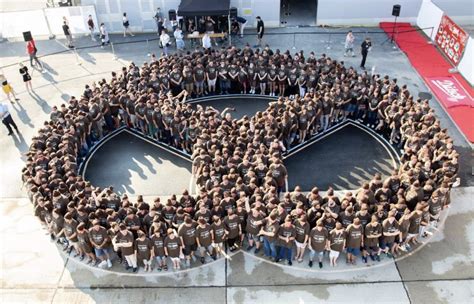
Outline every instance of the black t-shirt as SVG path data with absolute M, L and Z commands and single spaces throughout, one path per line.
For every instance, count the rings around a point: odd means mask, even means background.
M 62 28 L 65 35 L 70 35 L 69 28 L 70 27 L 66 24 L 63 24 Z
M 264 33 L 264 24 L 263 20 L 259 20 L 257 23 L 257 32 L 261 32 L 261 35 L 265 34 Z

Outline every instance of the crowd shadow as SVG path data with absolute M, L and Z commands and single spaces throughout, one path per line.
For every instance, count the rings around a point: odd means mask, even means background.
M 21 132 L 21 131 L 17 133 L 14 132 L 14 134 L 12 136 L 14 143 L 16 147 L 19 151 L 21 155 L 21 159 L 24 161 L 26 161 L 26 157 L 25 153 L 28 151 L 29 147 L 26 142 Z
M 383 178 L 390 176 L 394 168 L 392 157 L 378 141 L 364 131 L 350 125 L 307 147 L 286 159 L 285 162 L 288 172 L 289 191 L 297 185 L 301 186 L 304 191 L 309 191 L 312 187 L 316 186 L 323 190 L 332 187 L 336 190 L 354 189 L 358 188 L 365 182 L 369 181 L 377 173 L 381 173 Z
M 51 106 L 47 103 L 48 102 L 44 99 L 33 90 L 32 90 L 28 92 L 30 96 L 34 99 L 44 112 L 48 114 L 49 113 L 51 112 Z
M 34 123 L 33 125 L 32 121 L 24 107 L 23 107 L 21 103 L 17 102 L 16 101 L 13 105 L 12 103 L 12 107 L 17 113 L 17 115 L 18 117 L 24 125 L 26 125 L 31 128 L 34 128 Z
M 178 194 L 188 187 L 191 176 L 191 163 L 175 155 L 140 138 L 126 132 L 123 132 L 106 141 L 91 154 L 87 165 L 84 169 L 83 174 L 87 180 L 96 186 L 103 187 L 113 186 L 117 193 L 122 194 L 126 193 L 134 195 L 163 195 Z

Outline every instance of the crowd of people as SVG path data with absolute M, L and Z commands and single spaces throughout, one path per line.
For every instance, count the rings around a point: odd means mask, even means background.
M 360 258 L 365 264 L 370 259 L 378 262 L 382 256 L 398 256 L 435 230 L 442 210 L 450 205 L 450 189 L 457 183 L 458 157 L 446 129 L 442 129 L 427 101 L 415 98 L 405 86 L 399 86 L 396 79 L 357 71 L 324 55 L 283 52 L 267 48 L 254 50 L 247 46 L 241 49 L 234 47 L 177 54 L 155 59 L 139 67 L 132 63 L 119 72 L 86 87 L 80 98 L 71 97 L 68 103 L 55 108 L 32 141 L 22 176 L 37 215 L 64 250 L 101 267 L 111 267 L 115 257 L 134 273 L 142 266 L 145 271 L 187 268 L 198 257 L 201 264 L 241 248 L 261 254 L 275 262 L 286 260 L 287 265 L 303 261 L 309 251 L 308 267 L 312 267 L 314 262 L 323 267 L 328 252 L 330 265 L 336 266 L 340 252 L 345 252 L 347 264 L 355 264 Z M 345 119 L 352 119 L 368 125 L 403 150 L 400 167 L 384 179 L 379 173 L 355 191 L 339 195 L 330 188 L 323 194 L 316 186 L 306 194 L 299 186 L 291 190 L 285 187 L 288 174 L 282 159 L 282 152 Z M 181 195 L 147 201 L 140 196 L 134 200 L 125 195 L 117 194 L 112 187 L 102 189 L 91 184 L 78 174 L 78 165 L 93 145 L 119 126 L 132 128 L 190 154 L 193 160 L 192 171 L 199 190 L 195 196 L 185 190 Z M 186 102 L 189 97 L 229 93 L 260 94 L 279 96 L 268 108 L 252 117 L 232 118 L 231 108 L 220 112 L 211 107 L 192 106 Z

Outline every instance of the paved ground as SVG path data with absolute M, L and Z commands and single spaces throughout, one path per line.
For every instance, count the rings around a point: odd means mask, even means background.
M 381 266 L 331 271 L 309 271 L 301 265 L 295 267 L 277 266 L 244 253 L 238 253 L 229 261 L 220 260 L 212 264 L 186 272 L 157 276 L 135 276 L 111 273 L 89 268 L 63 256 L 49 240 L 33 215 L 31 207 L 21 187 L 20 172 L 24 160 L 23 156 L 36 129 L 47 119 L 51 106 L 61 104 L 71 95 L 80 95 L 85 84 L 109 76 L 111 71 L 116 70 L 131 60 L 139 64 L 147 59 L 146 53 L 153 48 L 157 52 L 156 44 L 144 42 L 115 46 L 116 61 L 110 49 L 91 48 L 78 51 L 78 58 L 71 51 L 42 58 L 50 71 L 45 74 L 33 73 L 34 94 L 26 94 L 16 65 L 1 69 L 18 93 L 21 100 L 12 111 L 14 118 L 20 126 L 22 136 L 9 138 L 4 127 L 0 131 L 0 163 L 0 230 L 1 288 L 0 303 L 58 303 L 111 302 L 116 303 L 165 301 L 179 303 L 189 301 L 213 303 L 274 303 L 349 302 L 358 303 L 375 302 L 410 303 L 472 303 L 474 299 L 474 240 L 472 236 L 474 229 L 474 208 L 473 204 L 474 184 L 472 176 L 472 150 L 434 99 L 432 103 L 444 127 L 448 128 L 461 155 L 463 185 L 453 191 L 452 206 L 446 221 L 437 234 L 418 252 L 400 261 L 385 263 Z M 429 91 L 409 64 L 404 54 L 383 42 L 387 37 L 383 34 L 370 34 L 374 41 L 374 50 L 369 56 L 369 65 L 376 65 L 376 71 L 396 77 L 415 91 Z M 329 35 L 329 29 L 325 35 L 302 34 L 268 35 L 266 41 L 274 48 L 291 49 L 294 40 L 298 49 L 313 50 L 318 54 L 325 52 L 339 60 L 346 60 L 349 65 L 358 66 L 359 58 L 342 58 L 343 36 Z M 23 43 L 16 42 L 0 43 L 0 67 L 26 59 Z M 63 51 L 62 41 L 47 40 L 37 42 L 41 54 Z M 90 39 L 82 38 L 75 43 L 79 46 L 91 45 Z M 380 31 L 379 29 L 354 29 L 355 32 Z M 247 36 L 240 44 L 252 40 L 254 36 Z M 134 39 L 147 39 L 153 35 L 134 37 Z M 278 29 L 273 32 L 289 32 L 291 29 Z M 365 34 L 356 34 L 359 43 Z M 113 37 L 113 41 L 120 41 L 124 38 Z M 326 48 L 329 38 L 331 49 Z M 306 28 L 298 31 L 315 31 Z

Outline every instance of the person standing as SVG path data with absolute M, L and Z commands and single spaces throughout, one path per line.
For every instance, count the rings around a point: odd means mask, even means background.
M 243 38 L 244 36 L 244 29 L 247 24 L 247 20 L 245 18 L 238 16 L 236 16 L 235 19 L 238 23 L 239 25 L 240 37 Z
M 37 53 L 37 49 L 35 43 L 33 39 L 29 40 L 26 45 L 26 50 L 29 56 L 30 60 L 30 65 L 33 69 L 34 65 L 33 60 L 37 63 L 39 67 L 43 70 L 43 67 L 36 55 Z
M 264 23 L 260 16 L 258 16 L 256 17 L 257 23 L 257 45 L 253 46 L 256 47 L 260 47 L 262 43 L 262 39 L 264 34 Z
M 88 18 L 87 22 L 89 31 L 90 31 L 90 34 L 92 41 L 96 41 L 95 36 L 94 38 L 95 26 L 92 16 L 93 15 L 89 15 Z
M 350 29 L 346 36 L 345 43 L 345 48 L 344 57 L 349 56 L 355 57 L 354 51 L 353 50 L 355 37 Z
M 125 259 L 127 263 L 126 271 L 133 268 L 133 272 L 138 272 L 137 259 L 137 255 L 134 249 L 135 249 L 134 243 L 135 241 L 133 234 L 127 227 L 123 222 L 119 226 L 120 231 L 116 234 L 114 242 L 114 246 L 116 250 L 121 249 L 122 255 Z
M 19 133 L 18 127 L 17 126 L 13 120 L 9 111 L 8 106 L 5 102 L 1 102 L 3 103 L 0 103 L 0 118 L 2 119 L 2 123 L 5 125 L 8 130 L 8 134 L 10 137 L 13 133 L 12 127 Z
M 129 36 L 134 36 L 134 35 L 131 31 L 129 27 L 130 25 L 128 18 L 126 13 L 123 13 L 123 18 L 122 18 L 124 30 L 124 36 L 125 38 L 127 33 L 131 35 Z
M 19 67 L 20 67 L 19 72 L 21 74 L 26 87 L 27 91 L 33 91 L 31 81 L 31 76 L 28 71 L 28 68 L 21 63 L 20 62 Z
M 362 44 L 361 43 L 361 48 L 362 60 L 360 66 L 361 68 L 365 70 L 365 66 L 366 60 L 368 53 L 371 49 L 372 46 L 371 41 L 369 37 L 366 37 Z
M 185 48 L 185 44 L 183 39 L 184 37 L 182 30 L 178 26 L 174 32 L 174 37 L 176 41 L 176 47 L 178 51 L 183 51 Z
M 162 56 L 168 56 L 168 48 L 170 44 L 170 37 L 167 33 L 165 29 L 163 29 L 161 34 L 160 37 L 160 42 L 162 45 L 163 49 Z
M 101 46 L 101 48 L 104 48 L 105 44 L 109 44 L 110 42 L 108 32 L 106 28 L 104 23 L 101 23 L 100 28 Z
M 9 101 L 13 104 L 14 102 L 11 97 L 14 97 L 12 98 L 16 101 L 20 100 L 16 97 L 16 95 L 12 87 L 8 82 L 4 75 L 2 74 L 0 74 L 0 82 L 2 86 L 2 88 L 7 97 Z
M 62 27 L 64 35 L 65 35 L 67 42 L 67 47 L 72 48 L 74 48 L 73 44 L 73 40 L 71 31 L 69 26 L 67 20 L 64 20 L 63 23 Z
M 157 25 L 157 35 L 160 36 L 162 32 L 163 28 L 163 16 L 161 12 L 161 9 L 158 7 L 154 16 L 155 17 L 153 17 Z
M 102 268 L 106 266 L 111 269 L 112 263 L 111 258 L 112 250 L 111 241 L 106 228 L 102 227 L 98 219 L 93 219 L 92 226 L 89 230 L 89 238 L 94 248 L 95 253 L 96 257 L 100 259 L 101 263 L 98 266 Z
M 203 37 L 202 38 L 202 45 L 205 50 L 207 50 L 211 49 L 212 46 L 210 37 L 208 33 L 204 33 Z

